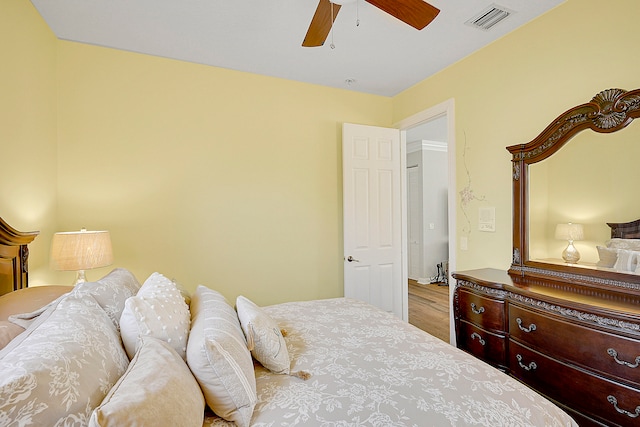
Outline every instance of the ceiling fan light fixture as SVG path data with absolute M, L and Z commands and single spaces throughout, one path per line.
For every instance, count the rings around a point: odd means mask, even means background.
M 408 25 L 420 30 L 427 26 L 441 11 L 423 0 L 365 0 L 365 2 L 374 6 Z M 343 3 L 356 2 L 356 26 L 359 26 L 358 0 L 318 0 L 319 2 L 302 44 L 303 47 L 318 47 L 323 45 L 329 35 L 332 31 L 333 23 Z M 336 47 L 332 44 L 332 48 Z

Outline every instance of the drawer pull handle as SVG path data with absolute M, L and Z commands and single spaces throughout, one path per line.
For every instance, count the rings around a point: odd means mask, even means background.
M 526 327 L 522 326 L 522 322 L 523 322 L 521 318 L 517 318 L 516 321 L 518 325 L 519 329 L 527 333 L 529 333 L 536 330 L 536 326 L 533 322 L 529 327 Z
M 537 369 L 537 364 L 533 361 L 531 362 L 527 365 L 523 364 L 522 361 L 523 357 L 519 354 L 516 355 L 516 356 L 519 366 L 523 369 L 527 371 L 529 371 Z
M 478 314 L 482 314 L 485 310 L 485 308 L 484 307 L 476 308 L 476 307 L 475 303 L 471 303 L 471 309 L 473 313 Z
M 636 407 L 634 412 L 630 412 L 626 410 L 622 409 L 619 408 L 617 404 L 618 404 L 617 400 L 614 396 L 610 395 L 606 398 L 614 407 L 619 413 L 624 414 L 631 418 L 637 418 L 640 414 L 640 406 Z
M 607 351 L 608 354 L 613 357 L 615 361 L 619 364 L 632 368 L 637 368 L 640 364 L 640 356 L 636 357 L 635 362 L 634 364 L 631 363 L 626 361 L 620 360 L 617 358 L 618 354 L 616 350 L 610 347 Z
M 482 339 L 481 335 L 476 332 L 473 332 L 471 335 L 471 339 L 473 340 L 477 338 L 481 345 L 483 346 L 486 344 L 485 340 Z

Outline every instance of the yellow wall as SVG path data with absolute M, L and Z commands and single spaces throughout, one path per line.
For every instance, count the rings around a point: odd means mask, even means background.
M 43 231 L 31 248 L 32 283 L 72 281 L 72 273 L 53 273 L 48 268 L 48 248 L 53 231 L 108 228 L 112 233 L 117 265 L 130 269 L 142 280 L 155 269 L 177 279 L 191 290 L 200 282 L 220 290 L 230 299 L 243 292 L 262 304 L 288 300 L 338 296 L 342 294 L 342 228 L 340 131 L 343 121 L 388 126 L 450 98 L 456 98 L 457 192 L 468 186 L 485 201 L 474 200 L 466 207 L 471 220 L 468 251 L 458 251 L 458 269 L 490 266 L 502 268 L 509 266 L 511 246 L 511 167 L 506 146 L 529 141 L 561 112 L 610 86 L 631 89 L 640 86 L 634 29 L 640 6 L 635 0 L 615 0 L 605 5 L 595 0 L 570 0 L 540 18 L 395 97 L 385 98 L 56 40 L 27 0 L 6 0 L 0 3 L 0 28 L 9 29 L 0 46 L 3 63 L 0 74 L 4 96 L 0 98 L 3 152 L 30 159 L 28 171 L 16 165 L 3 166 L 0 202 L 0 215 L 19 229 Z M 477 232 L 477 209 L 482 206 L 496 206 L 497 232 Z M 457 233 L 464 236 L 465 219 L 458 199 Z M 89 279 L 97 278 L 109 269 L 88 272 Z
M 56 48 L 57 40 L 28 0 L 2 0 L 0 4 L 0 26 L 2 30 L 0 40 L 0 144 L 2 155 L 0 186 L 0 216 L 19 231 L 41 231 L 40 235 L 30 246 L 31 283 L 38 283 L 38 278 L 48 271 L 48 250 L 51 235 L 55 230 L 57 220 L 56 211 Z
M 291 300 L 342 296 L 342 239 L 341 122 L 391 125 L 391 99 L 80 44 L 59 42 L 59 186 L 60 226 L 65 229 L 110 229 L 117 264 L 128 267 L 142 280 L 156 269 L 192 290 L 199 282 L 219 290 L 231 299 L 243 292 L 262 304 Z
M 394 97 L 394 123 L 449 98 L 455 98 L 457 187 L 458 192 L 468 184 L 463 155 L 466 141 L 466 162 L 474 194 L 485 201 L 472 201 L 467 207 L 471 222 L 470 233 L 463 231 L 466 224 L 458 194 L 457 236 L 468 236 L 468 251 L 457 250 L 457 269 L 488 267 L 507 268 L 511 260 L 511 157 L 504 147 L 532 140 L 557 116 L 571 107 L 589 101 L 593 95 L 607 88 L 617 87 L 628 90 L 640 87 L 638 41 L 635 29 L 640 12 L 640 2 L 633 0 L 617 0 L 604 3 L 598 0 L 569 0 L 543 16 L 428 79 Z M 478 207 L 496 206 L 496 233 L 477 232 Z

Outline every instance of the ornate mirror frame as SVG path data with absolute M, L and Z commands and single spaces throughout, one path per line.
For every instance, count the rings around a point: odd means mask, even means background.
M 640 117 L 640 89 L 629 91 L 618 89 L 607 89 L 594 96 L 590 102 L 571 108 L 559 116 L 534 139 L 529 143 L 510 146 L 506 149 L 512 154 L 513 210 L 513 242 L 512 263 L 508 273 L 523 276 L 544 278 L 551 276 L 555 280 L 563 280 L 579 285 L 620 292 L 640 294 L 640 275 L 626 274 L 608 270 L 588 269 L 570 265 L 552 264 L 529 260 L 529 207 L 528 192 L 530 175 L 529 165 L 539 162 L 551 156 L 580 132 L 590 130 L 601 133 L 611 133 L 623 129 L 636 118 Z

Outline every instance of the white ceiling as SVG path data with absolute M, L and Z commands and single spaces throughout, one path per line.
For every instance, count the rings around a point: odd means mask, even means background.
M 323 47 L 303 48 L 301 44 L 318 3 L 312 0 L 31 0 L 34 5 L 58 38 L 293 80 L 387 96 L 393 96 L 542 14 L 566 0 L 464 0 L 429 0 L 442 11 L 431 24 L 419 32 L 362 0 L 342 6 L 334 25 L 333 37 L 334 49 L 330 48 L 331 34 Z M 470 26 L 464 23 L 493 4 L 516 12 L 487 32 Z M 356 16 L 360 16 L 360 25 L 356 27 Z

